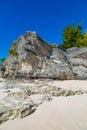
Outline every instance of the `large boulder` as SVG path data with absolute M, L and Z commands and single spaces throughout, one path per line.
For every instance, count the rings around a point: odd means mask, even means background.
M 83 48 L 81 49 L 76 47 L 69 49 L 65 50 L 63 47 L 57 46 L 56 48 L 52 48 L 45 40 L 41 39 L 39 35 L 37 33 L 33 32 L 28 32 L 23 36 L 22 36 L 16 41 L 12 44 L 12 46 L 11 50 L 13 50 L 15 51 L 17 55 L 15 56 L 11 54 L 10 54 L 6 60 L 5 59 L 4 65 L 6 69 L 5 74 L 4 72 L 4 77 L 17 78 L 28 78 L 26 79 L 33 78 L 42 78 L 61 79 L 87 79 L 87 48 Z
M 6 66 L 6 70 L 4 76 L 5 77 L 21 77 L 25 78 L 34 77 L 34 78 L 39 76 L 37 75 L 40 75 L 40 72 L 44 63 L 47 58 L 49 59 L 52 54 L 52 48 L 48 45 L 46 41 L 42 40 L 37 34 L 38 33 L 32 32 L 28 32 L 23 36 L 21 36 L 18 40 L 13 43 L 11 50 L 15 50 L 16 53 L 17 51 L 18 56 L 14 56 L 10 54 L 6 60 L 5 59 L 4 66 Z

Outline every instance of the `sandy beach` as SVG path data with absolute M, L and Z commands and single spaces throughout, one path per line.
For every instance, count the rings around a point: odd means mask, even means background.
M 38 107 L 37 106 L 37 110 L 32 114 L 22 119 L 17 118 L 13 120 L 10 120 L 4 123 L 0 126 L 0 130 L 87 130 L 87 114 L 86 116 L 87 110 L 87 95 L 85 94 L 81 95 L 78 95 L 65 97 L 59 96 L 61 97 L 51 97 L 54 99 L 50 101 L 51 102 L 46 101 Z M 62 84 L 64 89 L 64 83 L 66 88 L 71 86 L 71 88 L 75 89 L 76 87 L 82 89 L 80 88 L 86 89 L 87 85 L 87 81 L 54 81 L 53 80 L 54 84 L 58 85 L 58 83 L 60 87 Z

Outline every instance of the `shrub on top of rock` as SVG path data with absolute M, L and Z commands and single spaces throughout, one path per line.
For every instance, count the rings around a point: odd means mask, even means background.
M 18 57 L 18 54 L 16 50 L 14 49 L 10 49 L 9 52 L 9 54 L 13 56 L 14 57 Z
M 0 61 L 2 64 L 6 59 L 5 58 L 1 58 Z

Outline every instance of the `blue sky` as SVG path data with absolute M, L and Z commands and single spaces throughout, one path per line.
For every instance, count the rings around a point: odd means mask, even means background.
M 5 57 L 8 55 L 8 51 L 12 43 L 12 41 L 17 40 L 17 39 L 20 35 L 25 34 L 25 32 L 29 30 L 34 31 L 35 31 L 44 39 L 51 43 L 62 43 L 62 32 L 66 25 L 70 25 L 73 21 L 75 24 L 82 23 L 83 27 L 83 29 L 84 31 L 87 27 L 87 0 L 0 0 L 0 58 Z

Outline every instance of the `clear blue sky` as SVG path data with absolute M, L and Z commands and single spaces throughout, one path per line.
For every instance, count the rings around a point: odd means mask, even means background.
M 86 29 L 87 27 L 87 0 L 0 0 L 0 59 L 1 57 L 5 57 L 8 55 L 8 51 L 11 45 L 12 41 L 17 40 L 18 37 L 23 34 L 28 30 L 35 31 L 44 39 L 51 43 L 62 43 L 62 32 L 65 26 L 71 24 L 73 21 L 75 24 L 82 23 L 83 25 L 83 29 Z

